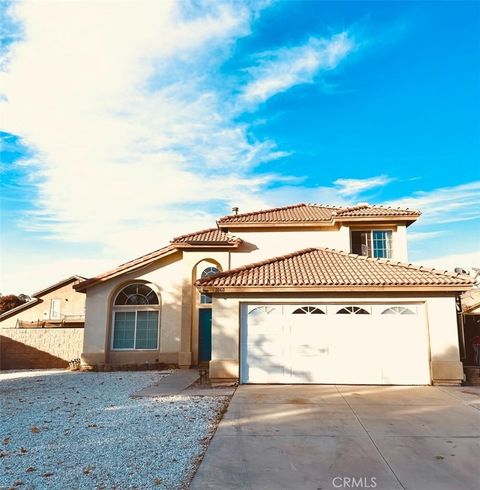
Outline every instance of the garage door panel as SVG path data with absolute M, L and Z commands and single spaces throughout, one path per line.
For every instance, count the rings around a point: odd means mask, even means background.
M 317 383 L 372 384 L 430 384 L 428 334 L 422 306 L 411 304 L 313 305 L 264 305 L 262 310 L 252 305 L 247 309 L 250 313 L 244 326 L 242 365 L 242 382 L 263 383 Z M 326 313 L 318 313 L 319 309 Z

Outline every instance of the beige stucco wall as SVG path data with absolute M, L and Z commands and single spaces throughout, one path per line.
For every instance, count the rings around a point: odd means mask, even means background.
M 408 262 L 408 250 L 407 233 L 407 229 L 405 225 L 397 225 L 396 229 L 392 232 L 392 259 L 402 262 Z
M 232 253 L 231 264 L 235 267 L 290 253 L 310 247 L 327 247 L 347 252 L 351 251 L 350 238 L 350 226 L 342 226 L 337 229 L 336 227 L 320 230 L 306 230 L 284 231 L 280 228 L 261 231 L 255 231 L 231 230 L 232 234 L 246 242 L 239 250 Z M 392 229 L 392 259 L 404 262 L 408 261 L 407 238 L 406 227 L 402 225 L 388 227 L 373 225 L 359 228 L 366 229 Z
M 360 303 L 391 302 L 421 302 L 425 304 L 426 318 L 430 345 L 432 382 L 437 383 L 459 383 L 463 378 L 462 364 L 459 357 L 458 338 L 454 296 L 445 294 L 433 294 L 429 296 L 422 294 L 397 294 L 379 293 L 375 295 L 350 295 L 344 294 L 305 295 L 295 294 L 284 295 L 256 294 L 238 296 L 226 295 L 214 297 L 213 304 L 212 343 L 212 360 L 210 364 L 210 377 L 215 381 L 238 379 L 239 375 L 239 354 L 240 304 L 254 302 L 274 303 L 279 302 L 289 302 L 308 303 L 313 301 L 317 302 L 334 303 L 339 301 L 356 304 Z
M 183 270 L 180 252 L 162 259 L 142 270 L 119 276 L 88 289 L 87 293 L 84 346 L 82 357 L 83 362 L 87 364 L 111 363 L 113 364 L 155 362 L 177 363 L 180 349 L 181 323 L 181 303 Z M 111 351 L 111 306 L 115 296 L 123 286 L 137 280 L 144 281 L 153 285 L 160 297 L 161 302 L 160 313 L 160 329 L 159 346 L 158 350 L 138 351 Z
M 334 228 L 330 230 L 311 230 L 307 229 L 300 231 L 283 231 L 280 227 L 278 230 L 272 229 L 261 231 L 248 231 L 232 230 L 232 234 L 246 242 L 239 250 L 232 253 L 231 263 L 233 268 L 243 265 L 294 252 L 311 247 L 325 247 L 334 248 L 340 250 L 349 251 L 350 247 L 350 239 L 348 227 L 342 227 L 338 229 Z
M 83 328 L 54 328 L 44 329 L 40 328 L 14 329 L 0 328 L 0 335 L 1 365 L 2 369 L 42 368 L 66 366 L 71 360 L 80 358 L 83 342 Z M 10 339 L 14 342 L 9 342 L 6 338 Z M 64 363 L 58 362 L 63 359 Z
M 0 328 L 15 328 L 18 320 L 31 322 L 42 321 L 46 321 L 50 319 L 50 307 L 52 299 L 61 299 L 60 312 L 61 316 L 84 316 L 85 312 L 85 294 L 77 293 L 73 288 L 71 283 L 58 289 L 39 298 L 40 302 L 35 305 L 20 311 L 16 314 L 10 317 L 0 321 Z

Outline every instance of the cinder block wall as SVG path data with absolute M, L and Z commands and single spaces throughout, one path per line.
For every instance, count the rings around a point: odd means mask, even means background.
M 84 328 L 65 328 L 35 329 L 30 328 L 26 329 L 0 329 L 0 370 L 15 369 L 35 369 L 67 367 L 70 360 L 80 358 L 83 348 L 83 340 Z

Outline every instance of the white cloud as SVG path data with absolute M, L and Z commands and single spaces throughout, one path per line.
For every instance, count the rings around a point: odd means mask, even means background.
M 38 209 L 24 218 L 23 227 L 72 242 L 93 241 L 111 249 L 135 251 L 139 243 L 130 243 L 131 230 L 153 244 L 160 234 L 168 236 L 212 221 L 213 214 L 190 209 L 217 205 L 223 208 L 225 202 L 248 203 L 275 176 L 267 175 L 252 177 L 249 172 L 256 164 L 285 156 L 271 141 L 253 141 L 248 126 L 236 123 L 222 91 L 212 82 L 219 64 L 227 58 L 234 42 L 248 33 L 258 9 L 246 3 L 197 3 L 157 2 L 28 2 L 15 4 L 14 15 L 23 25 L 26 40 L 12 45 L 1 81 L 5 99 L 1 104 L 3 130 L 21 136 L 25 144 L 37 151 L 35 158 L 24 162 L 38 190 Z
M 248 102 L 258 103 L 263 102 L 274 95 L 299 84 L 312 83 L 318 72 L 334 69 L 345 57 L 355 49 L 355 42 L 346 31 L 327 39 L 321 38 L 310 38 L 306 44 L 293 47 L 283 48 L 265 53 L 260 57 L 258 65 L 253 67 L 248 70 L 253 79 L 245 88 L 243 92 L 243 98 Z
M 394 180 L 394 179 L 384 175 L 383 175 L 362 179 L 349 179 L 343 178 L 337 179 L 334 183 L 337 187 L 340 194 L 347 197 L 352 197 L 364 192 L 375 188 L 382 187 L 388 184 Z
M 442 224 L 470 220 L 480 218 L 480 181 L 476 181 L 468 183 L 449 187 L 438 188 L 428 191 L 416 191 L 412 196 L 399 199 L 388 203 L 390 205 L 418 209 L 422 211 L 422 215 L 419 221 L 420 225 Z
M 463 253 L 446 255 L 428 259 L 422 259 L 420 265 L 437 268 L 441 270 L 447 270 L 453 272 L 455 268 L 459 267 L 468 272 L 472 271 L 473 267 L 480 268 L 480 251 L 475 251 L 473 252 Z

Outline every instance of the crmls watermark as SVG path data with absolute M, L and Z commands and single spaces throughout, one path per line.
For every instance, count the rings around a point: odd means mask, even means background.
M 376 477 L 338 477 L 333 478 L 332 483 L 335 488 L 370 488 L 372 489 L 377 487 Z

